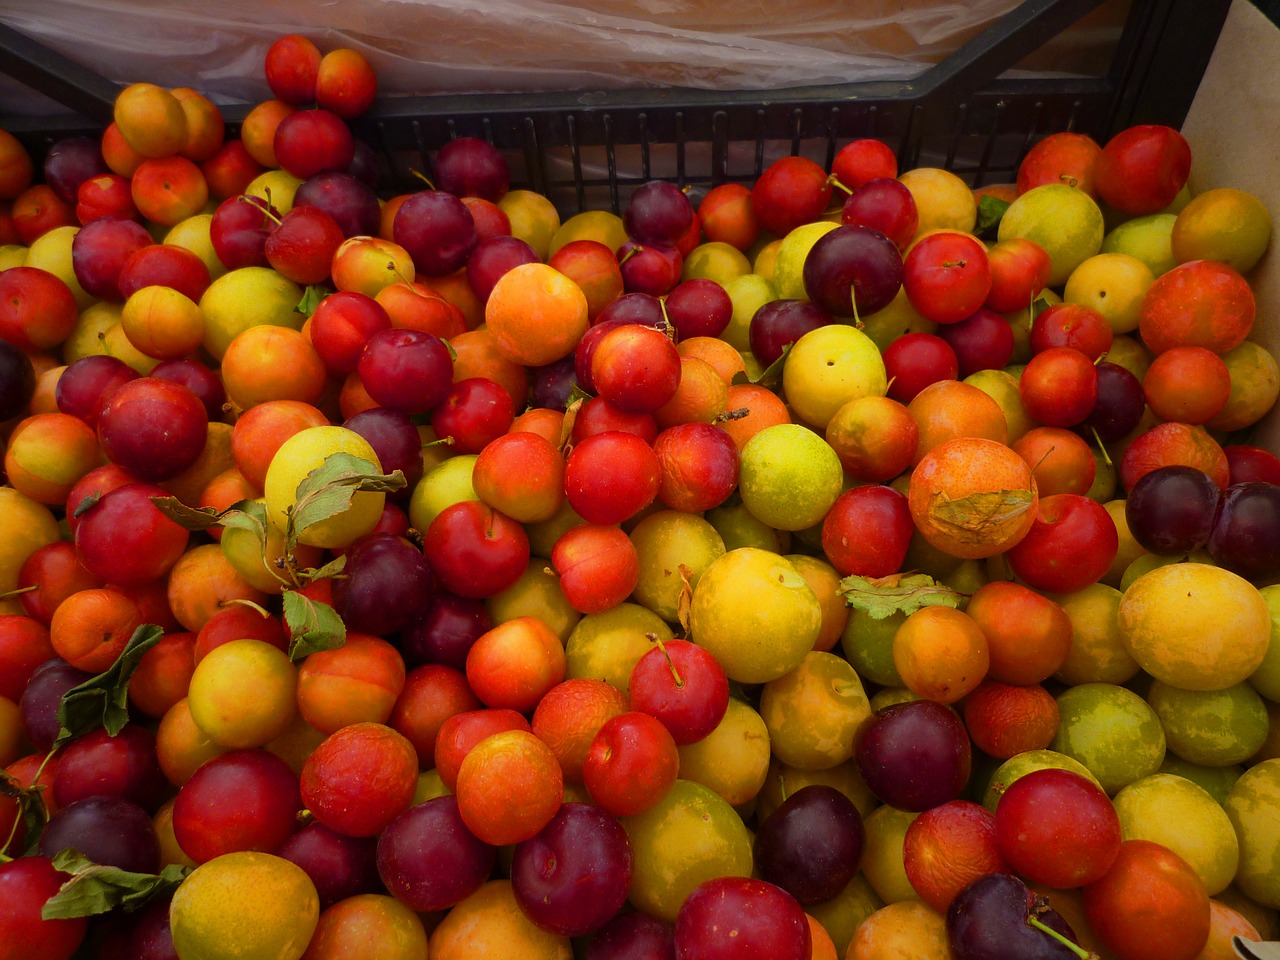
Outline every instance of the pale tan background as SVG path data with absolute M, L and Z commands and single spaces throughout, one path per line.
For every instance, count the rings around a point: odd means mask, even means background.
M 1231 186 L 1254 193 L 1264 201 L 1276 223 L 1280 223 L 1280 90 L 1275 83 L 1275 70 L 1280 61 L 1280 31 L 1247 0 L 1235 0 L 1183 130 L 1194 152 L 1190 185 L 1195 193 L 1214 186 Z M 1249 276 L 1258 301 L 1258 315 L 1251 338 L 1265 346 L 1273 356 L 1280 356 L 1280 255 L 1276 253 L 1277 238 L 1274 232 L 1272 246 Z M 1258 444 L 1280 454 L 1280 410 L 1273 410 L 1259 427 Z

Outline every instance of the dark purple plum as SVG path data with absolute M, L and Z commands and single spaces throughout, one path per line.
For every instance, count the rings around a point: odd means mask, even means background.
M 657 297 L 643 292 L 624 293 L 609 303 L 596 317 L 593 326 L 615 321 L 642 323 L 659 329 L 666 323 L 661 300 Z
M 866 317 L 886 307 L 900 291 L 902 280 L 902 259 L 897 245 L 880 231 L 864 226 L 841 225 L 820 237 L 806 256 L 802 272 L 805 289 L 811 300 L 834 316 L 842 318 Z
M 484 600 L 463 597 L 438 589 L 425 611 L 418 619 L 401 633 L 400 644 L 408 668 L 432 662 L 464 671 L 468 652 L 478 637 L 493 626 Z
M 379 184 L 380 174 L 377 151 L 365 141 L 356 136 L 354 140 L 354 152 L 352 161 L 344 171 L 376 192 Z
M 852 801 L 843 793 L 828 785 L 810 784 L 793 793 L 760 824 L 754 843 L 754 863 L 760 878 L 777 885 L 792 895 L 804 906 L 835 897 L 858 872 L 863 851 L 865 835 L 862 819 Z
M 365 389 L 376 403 L 396 409 L 410 415 L 425 413 L 444 401 L 453 388 L 453 362 L 450 349 L 441 338 L 422 330 L 399 328 L 379 329 L 368 338 L 357 362 L 357 371 Z
M 575 355 L 572 353 L 552 363 L 530 369 L 530 402 L 533 407 L 543 407 L 564 412 L 573 389 L 577 382 Z
M 602 927 L 586 944 L 582 960 L 676 960 L 674 937 L 674 925 L 639 911 L 620 913 Z
M 514 846 L 510 877 L 515 898 L 525 915 L 536 925 L 557 935 L 573 937 L 594 933 L 617 914 L 625 902 L 631 883 L 633 856 L 628 836 L 618 820 L 595 805 L 573 802 L 565 803 L 537 835 Z
M 1004 873 L 992 873 L 973 881 L 958 893 L 948 908 L 945 919 L 949 945 L 955 960 L 1076 960 L 1081 955 L 1046 931 L 1031 925 L 1031 916 L 1074 944 L 1077 940 L 1074 932 L 1060 914 L 1048 907 L 1047 901 L 1031 892 L 1020 878 Z
M 1246 481 L 1230 485 L 1222 494 L 1206 546 L 1210 555 L 1217 564 L 1249 580 L 1260 584 L 1280 576 L 1280 486 L 1263 481 Z
M 61 851 L 70 848 L 76 850 L 95 863 L 137 873 L 157 873 L 160 867 L 160 845 L 150 815 L 138 804 L 122 796 L 89 796 L 71 803 L 57 811 L 50 819 L 40 836 L 39 849 L 41 855 L 52 857 Z
M 443 190 L 424 190 L 413 194 L 404 201 L 396 212 L 392 226 L 393 240 L 409 253 L 418 272 L 429 277 L 449 274 L 464 266 L 478 239 L 474 219 L 465 204 L 457 196 Z
M 481 302 L 487 302 L 490 294 L 500 278 L 511 269 L 520 265 L 540 262 L 538 255 L 527 242 L 517 237 L 501 235 L 487 238 L 478 242 L 468 258 L 465 267 L 468 284 Z
M 93 674 L 73 667 L 62 658 L 53 658 L 36 667 L 22 693 L 19 704 L 21 711 L 24 735 L 37 752 L 46 753 L 50 750 L 61 728 L 56 716 L 63 695 L 71 689 L 92 678 Z
M 695 214 L 688 196 L 675 184 L 664 181 L 651 181 L 636 189 L 628 200 L 623 212 L 624 229 L 629 237 L 638 243 L 673 246 L 689 231 Z
M 44 182 L 63 200 L 75 206 L 79 188 L 82 183 L 96 175 L 110 172 L 101 151 L 100 143 L 93 138 L 82 136 L 65 137 L 54 143 L 46 153 L 43 168 Z
M 377 840 L 373 837 L 352 837 L 337 832 L 314 820 L 296 832 L 276 851 L 277 855 L 294 863 L 306 872 L 317 888 L 321 910 L 338 901 L 354 895 L 381 892 L 382 886 L 376 863 Z
M 748 333 L 750 350 L 757 360 L 766 368 L 781 356 L 784 348 L 809 331 L 833 322 L 831 313 L 812 301 L 782 298 L 768 302 L 757 309 L 751 320 Z
M 956 323 L 939 325 L 936 333 L 952 347 L 958 361 L 958 376 L 962 379 L 979 370 L 1003 368 L 1009 364 L 1015 348 L 1015 339 L 1011 325 L 998 313 L 984 306 L 969 317 Z
M 0 338 L 0 422 L 17 416 L 25 411 L 35 391 L 36 381 L 33 364 L 28 356 L 16 346 Z
M 153 900 L 137 911 L 129 936 L 126 955 L 132 960 L 180 960 L 173 942 L 169 919 L 170 898 Z
M 1221 492 L 1210 476 L 1199 469 L 1182 465 L 1168 465 L 1151 470 L 1135 483 L 1125 501 L 1126 522 L 1133 537 L 1145 550 L 1160 556 L 1175 556 L 1188 554 L 1206 545 L 1213 530 Z
M 407 501 L 423 473 L 422 442 L 416 426 L 407 414 L 391 407 L 380 406 L 357 412 L 341 425 L 365 438 L 373 448 L 384 473 L 390 473 L 398 469 L 404 474 L 406 485 L 388 497 L 396 501 Z
M 350 174 L 340 171 L 326 171 L 307 178 L 298 188 L 294 197 L 293 206 L 314 206 L 329 214 L 339 226 L 345 237 L 376 235 L 379 231 L 381 214 L 377 196 L 369 186 Z
M 346 562 L 340 578 L 335 579 L 333 590 L 334 607 L 349 629 L 379 636 L 395 633 L 412 623 L 424 613 L 434 591 L 434 576 L 422 550 L 405 538 L 394 533 L 374 532 L 358 538 L 346 551 Z
M 459 137 L 444 145 L 436 155 L 434 167 L 435 183 L 439 189 L 459 197 L 476 197 L 496 203 L 508 191 L 510 179 L 510 167 L 501 152 L 485 140 L 473 137 Z
M 378 837 L 376 855 L 378 872 L 388 892 L 417 912 L 432 912 L 447 909 L 477 890 L 489 877 L 495 864 L 497 849 L 481 841 L 468 830 L 459 813 L 456 798 L 447 794 L 411 807 L 392 820 Z
M 1091 411 L 1077 428 L 1086 438 L 1092 440 L 1095 430 L 1098 440 L 1105 444 L 1117 441 L 1129 434 L 1139 423 L 1145 408 L 1145 398 L 1140 380 L 1128 369 L 1110 361 L 1102 360 L 1095 364 L 1097 375 L 1097 399 Z
M 874 713 L 863 727 L 855 749 L 855 758 L 858 768 L 871 792 L 884 803 L 905 811 L 920 812 L 959 797 L 968 781 L 972 760 L 970 740 L 963 723 L 952 709 L 938 702 L 922 699 L 888 706 Z

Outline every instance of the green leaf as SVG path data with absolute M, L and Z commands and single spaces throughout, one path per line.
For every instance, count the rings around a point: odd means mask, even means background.
M 403 473 L 398 470 L 389 475 L 378 473 L 374 464 L 368 460 L 346 453 L 336 453 L 328 456 L 321 465 L 310 472 L 298 485 L 290 518 L 290 540 L 311 526 L 338 515 L 348 508 L 355 493 L 359 491 L 393 492 L 404 487 L 406 483 Z
M 1033 301 L 1028 312 L 1028 324 L 1033 323 L 1037 316 L 1052 305 L 1048 299 L 1041 297 Z
M 72 514 L 74 518 L 79 518 L 95 506 L 102 496 L 102 491 L 98 490 L 94 490 L 93 492 L 85 496 L 74 509 Z
M 320 302 L 332 292 L 324 285 L 310 285 L 305 288 L 302 298 L 293 310 L 308 318 L 312 316 Z
M 793 344 L 786 344 L 782 349 L 780 356 L 756 377 L 750 382 L 767 387 L 773 387 L 780 382 L 787 357 Z
M 210 507 L 198 508 L 187 505 L 176 497 L 150 497 L 153 504 L 167 517 L 187 530 L 193 532 L 204 531 L 215 525 L 221 526 L 225 529 L 236 528 L 249 529 L 265 542 L 268 519 L 265 505 L 261 500 L 250 499 L 238 501 L 220 512 Z
M 225 529 L 242 529 L 250 531 L 259 540 L 265 544 L 269 523 L 266 505 L 262 500 L 253 499 L 240 501 L 227 508 L 219 516 L 219 524 Z
M 128 912 L 136 911 L 155 898 L 170 895 L 191 871 L 190 867 L 175 864 L 167 866 L 158 874 L 139 873 L 94 863 L 77 851 L 67 848 L 53 858 L 54 868 L 73 876 L 42 907 L 41 916 L 45 920 L 91 916 L 106 913 L 118 907 Z
M 286 590 L 282 596 L 284 618 L 290 633 L 289 659 L 296 661 L 316 652 L 340 648 L 345 644 L 346 634 L 345 626 L 333 607 L 323 602 L 313 600 L 297 591 Z
M 570 393 L 566 401 L 566 406 L 578 401 L 585 401 L 593 399 L 593 395 L 585 390 L 574 381 L 571 384 Z
M 999 224 L 1005 213 L 1011 204 L 1004 200 L 989 194 L 984 194 L 979 200 L 976 224 L 974 234 L 980 237 L 992 237 L 996 235 Z
M 319 568 L 309 568 L 299 572 L 300 578 L 306 582 L 335 577 L 343 572 L 347 558 L 345 553 L 334 558 Z
M 64 694 L 59 704 L 56 716 L 61 728 L 53 746 L 58 746 L 75 737 L 100 727 L 105 728 L 110 736 L 115 736 L 129 721 L 128 704 L 128 683 L 144 653 L 159 642 L 163 635 L 161 626 L 146 624 L 136 629 L 118 658 L 106 671 L 72 688 Z
M 937 582 L 927 574 L 907 574 L 899 573 L 881 578 L 871 578 L 859 576 L 850 576 L 840 580 L 839 591 L 849 606 L 866 613 L 874 619 L 884 619 L 898 612 L 909 615 L 926 606 L 940 605 L 956 608 L 963 602 L 965 596 L 945 585 Z
M 28 788 L 23 786 L 11 775 L 0 768 L 0 796 L 6 796 L 16 801 L 18 808 L 18 820 L 24 828 L 23 848 L 21 853 L 28 853 L 36 849 L 43 828 L 48 819 L 48 808 L 43 798 L 43 794 L 48 784 L 37 783 Z M 11 833 L 0 835 L 0 862 L 4 861 L 4 855 L 8 854 L 7 848 Z

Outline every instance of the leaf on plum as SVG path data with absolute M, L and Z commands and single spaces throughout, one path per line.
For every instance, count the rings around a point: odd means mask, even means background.
M 677 617 L 685 636 L 688 636 L 690 614 L 692 601 L 693 587 L 691 581 L 693 570 L 684 563 L 678 565 L 678 569 L 681 579 L 681 589 L 677 603 Z
M 149 498 L 159 511 L 171 520 L 191 532 L 201 532 L 215 526 L 226 528 L 238 527 L 251 530 L 265 542 L 267 515 L 265 505 L 259 500 L 243 500 L 235 503 L 220 512 L 211 507 L 198 508 L 189 505 L 175 497 L 156 497 Z
M 898 612 L 909 615 L 927 606 L 943 606 L 957 608 L 964 599 L 964 595 L 922 573 L 896 573 L 882 578 L 872 578 L 854 575 L 843 578 L 839 585 L 839 592 L 845 599 L 848 606 L 866 613 L 874 619 L 884 619 Z
M 41 832 L 48 819 L 48 808 L 42 795 L 47 788 L 47 784 L 37 782 L 30 787 L 24 787 L 11 775 L 0 768 L 0 796 L 7 796 L 18 804 L 18 820 L 24 828 L 24 837 L 23 848 L 19 853 L 23 855 L 34 852 L 37 848 Z M 0 863 L 8 856 L 8 845 L 15 834 L 17 822 L 8 836 L 1 838 L 5 841 L 0 847 Z
M 321 301 L 332 292 L 324 285 L 309 285 L 305 289 L 301 299 L 293 310 L 307 318 L 311 317 Z
M 175 864 L 168 865 L 158 874 L 139 873 L 94 863 L 73 848 L 59 852 L 53 859 L 53 868 L 72 875 L 42 907 L 41 916 L 46 920 L 92 916 L 105 913 L 119 907 L 131 913 L 159 897 L 170 895 L 191 871 L 191 867 Z
M 928 512 L 930 519 L 960 542 L 978 544 L 988 543 L 1005 535 L 1006 525 L 1024 514 L 1035 505 L 1036 493 L 1030 488 L 978 492 L 954 499 L 948 497 L 943 493 L 935 493 L 930 502 Z
M 336 453 L 328 455 L 322 464 L 310 472 L 298 485 L 295 496 L 295 503 L 290 512 L 290 540 L 309 527 L 339 514 L 348 508 L 355 493 L 361 491 L 395 492 L 407 484 L 403 472 L 398 469 L 390 474 L 381 474 L 369 460 L 346 453 Z
M 781 353 L 777 359 L 761 372 L 759 376 L 750 380 L 751 383 L 767 387 L 774 387 L 781 381 L 783 369 L 790 351 L 793 344 L 789 344 L 783 346 Z
M 289 658 L 295 662 L 315 652 L 340 648 L 345 644 L 346 628 L 334 608 L 326 603 L 314 600 L 296 591 L 286 590 L 282 596 L 284 618 L 290 634 Z
M 1004 200 L 990 194 L 984 194 L 979 201 L 974 234 L 979 237 L 989 238 L 996 236 L 997 230 L 1001 220 L 1011 204 Z
M 129 722 L 128 701 L 128 684 L 144 653 L 159 642 L 163 635 L 162 627 L 152 624 L 145 624 L 136 629 L 118 658 L 107 670 L 67 691 L 63 696 L 58 707 L 56 717 L 60 725 L 60 730 L 54 744 L 55 748 L 73 738 L 100 727 L 105 729 L 109 735 L 114 736 Z

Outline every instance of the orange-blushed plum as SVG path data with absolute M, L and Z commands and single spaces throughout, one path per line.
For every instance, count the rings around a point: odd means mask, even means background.
M 964 437 L 977 437 L 1005 444 L 1008 438 L 1008 428 L 1003 410 L 991 397 L 973 385 L 958 380 L 941 380 L 928 385 L 907 403 L 907 409 L 917 424 L 918 436 L 913 462 L 917 464 L 933 449 L 946 441 Z
M 545 622 L 536 617 L 520 616 L 498 624 L 478 637 L 469 650 L 466 661 L 466 679 L 477 697 L 488 707 L 513 709 L 530 714 L 545 693 L 565 678 L 566 666 L 565 650 L 559 637 Z
M 317 69 L 315 84 L 315 100 L 320 107 L 331 111 L 344 119 L 352 119 L 367 111 L 372 104 L 377 91 L 376 75 L 366 58 L 357 51 L 349 48 L 337 48 L 323 54 Z
M 635 545 L 625 531 L 615 524 L 583 524 L 566 531 L 557 540 L 552 550 L 550 560 L 559 578 L 559 585 L 569 603 L 576 610 L 583 614 L 600 613 L 627 599 L 636 587 L 639 576 L 639 560 Z
M 347 836 L 374 837 L 393 819 L 410 806 L 417 784 L 419 761 L 412 744 L 393 728 L 379 723 L 359 722 L 340 728 L 319 744 L 304 763 L 300 778 L 302 801 L 320 823 Z
M 1073 635 L 1072 622 L 1064 609 L 1055 601 L 1022 584 L 1011 581 L 992 581 L 980 587 L 971 597 L 964 611 L 976 621 L 987 639 L 990 659 L 989 675 L 992 679 L 1015 685 L 1031 685 L 1045 680 L 1060 668 L 1070 651 Z
M 552 445 L 558 448 L 561 443 L 565 422 L 565 412 L 546 407 L 531 407 L 515 417 L 508 432 L 531 432 L 540 436 Z
M 559 762 L 567 784 L 581 785 L 583 764 L 595 734 L 606 720 L 627 710 L 627 700 L 622 691 L 602 679 L 579 677 L 565 680 L 548 691 L 533 712 L 531 730 L 551 747 Z
M 716 368 L 703 359 L 693 356 L 680 356 L 680 371 L 679 382 L 672 398 L 653 412 L 660 428 L 695 422 L 712 423 L 726 411 L 728 388 Z
M 497 846 L 516 843 L 533 837 L 549 822 L 561 805 L 564 793 L 563 776 L 558 762 L 550 747 L 531 732 L 523 730 L 509 730 L 494 734 L 480 741 L 464 757 L 457 773 L 456 794 L 459 812 L 468 829 L 484 842 Z
M 1197 468 L 1209 475 L 1220 488 L 1226 489 L 1230 474 L 1229 462 L 1220 444 L 1203 426 L 1167 421 L 1150 426 L 1135 438 L 1125 449 L 1118 464 L 1119 480 L 1125 491 L 1130 491 L 1137 482 L 1150 471 L 1165 465 L 1183 465 Z
M 329 425 L 329 418 L 316 405 L 296 400 L 272 400 L 258 404 L 245 411 L 234 423 L 232 437 L 232 455 L 236 466 L 248 484 L 258 492 L 262 491 L 268 467 L 280 446 L 290 437 L 306 428 Z
M 161 718 L 156 730 L 156 752 L 159 765 L 167 780 L 176 787 L 181 787 L 204 762 L 230 749 L 214 742 L 195 722 L 191 715 L 188 697 L 182 697 Z
M 297 715 L 298 669 L 283 651 L 268 643 L 252 639 L 239 639 L 219 646 L 205 656 L 195 667 L 188 690 L 188 706 L 196 726 L 216 744 L 235 750 L 262 747 L 285 731 Z
M 666 796 L 678 778 L 679 754 L 675 740 L 662 722 L 649 714 L 634 710 L 628 710 L 604 722 L 594 736 L 583 763 L 583 782 L 592 801 L 614 816 L 627 817 L 638 815 L 650 810 Z
M 464 711 L 448 718 L 439 729 L 435 747 L 434 764 L 443 784 L 451 792 L 455 790 L 458 772 L 465 757 L 479 742 L 497 733 L 513 730 L 531 731 L 530 721 L 522 714 L 509 708 L 482 708 Z
M 309 724 L 324 733 L 331 733 L 348 724 L 364 721 L 383 723 L 388 719 L 405 683 L 406 670 L 401 653 L 387 641 L 375 636 L 349 632 L 344 647 L 310 654 L 300 667 L 297 698 L 300 711 Z
M 213 156 L 223 145 L 225 137 L 225 122 L 220 110 L 207 96 L 190 87 L 170 88 L 171 95 L 178 100 L 186 118 L 186 139 L 180 151 L 181 157 L 199 163 Z
M 945 607 L 925 607 L 908 616 L 895 633 L 893 640 L 893 661 L 907 688 L 920 697 L 948 704 L 959 701 L 979 684 L 986 674 L 989 663 L 989 648 L 985 636 L 975 620 L 963 611 Z
M 423 767 L 430 768 L 434 762 L 436 740 L 445 721 L 457 714 L 482 708 L 482 703 L 471 689 L 463 672 L 453 667 L 437 663 L 426 663 L 409 670 L 402 690 L 386 723 L 407 738 L 414 748 Z
M 509 432 L 490 441 L 478 454 L 472 473 L 472 483 L 478 496 L 492 507 L 521 523 L 536 523 L 548 520 L 555 515 L 564 501 L 565 458 L 557 446 L 535 432 Z
M 104 587 L 79 591 L 66 599 L 55 612 L 50 625 L 50 641 L 56 653 L 74 667 L 94 673 L 103 672 L 115 662 L 135 630 L 144 623 L 136 603 L 118 591 Z
M 889 397 L 873 395 L 851 399 L 837 410 L 825 428 L 824 436 L 840 458 L 844 470 L 855 479 L 879 482 L 891 480 L 906 471 L 914 458 L 919 435 L 919 426 L 905 405 Z
M 55 609 L 68 596 L 80 590 L 103 586 L 103 581 L 88 571 L 80 561 L 73 541 L 59 540 L 39 547 L 26 558 L 19 569 L 16 586 L 26 591 L 18 598 L 24 613 L 47 628 Z
M 486 327 L 467 331 L 452 338 L 450 344 L 454 351 L 453 370 L 454 382 L 477 377 L 490 379 L 500 384 L 511 396 L 516 409 L 523 410 L 529 389 L 529 377 L 526 367 L 504 356 L 497 348 L 493 334 Z
M 418 914 L 396 898 L 384 894 L 364 893 L 342 899 L 322 911 L 302 960 L 341 960 L 358 955 L 365 960 L 426 960 L 428 953 L 428 940 L 426 930 Z
M 141 287 L 129 295 L 121 315 L 120 323 L 129 342 L 146 356 L 161 360 L 177 360 L 189 356 L 202 345 L 205 330 L 203 317 L 195 300 L 174 288 L 158 284 Z
M 4 456 L 4 470 L 10 484 L 20 492 L 40 503 L 51 506 L 62 506 L 75 483 L 92 469 L 102 464 L 103 459 L 94 430 L 78 417 L 63 413 L 34 414 L 20 421 L 9 436 Z
M 183 629 L 197 632 L 221 609 L 230 602 L 241 600 L 262 604 L 266 599 L 266 594 L 255 588 L 238 573 L 223 554 L 218 543 L 206 543 L 190 547 L 170 568 L 167 581 L 167 590 L 170 609 Z
M 1032 428 L 1010 445 L 1034 471 L 1040 495 L 1047 496 L 1058 493 L 1086 494 L 1092 485 L 1096 474 L 1096 464 L 1089 446 L 1076 432 L 1060 427 L 1041 426 Z
M 282 650 L 287 650 L 288 640 L 280 617 L 245 603 L 230 603 L 218 610 L 197 630 L 193 650 L 193 660 L 197 663 L 214 648 L 233 639 L 249 638 L 261 640 L 277 647 Z
M 168 90 L 152 83 L 138 82 L 129 85 L 120 91 L 113 104 L 113 119 L 124 138 L 135 151 L 147 158 L 162 158 L 178 153 L 185 146 L 188 136 L 186 115 L 178 99 Z
M 113 119 L 103 130 L 100 140 L 100 147 L 104 161 L 112 172 L 128 179 L 145 158 L 130 146 Z
M 222 374 L 229 401 L 241 411 L 270 400 L 291 400 L 309 404 L 316 404 L 323 396 L 327 379 L 326 367 L 317 351 L 310 345 L 299 331 L 270 325 L 259 325 L 238 333 L 228 346 L 221 365 Z
M 710 364 L 723 379 L 727 387 L 732 387 L 734 375 L 745 372 L 745 362 L 741 354 L 728 343 L 719 337 L 705 336 L 694 336 L 681 339 L 677 344 L 677 351 L 681 357 L 696 357 Z
M 375 295 L 375 300 L 384 308 L 391 320 L 391 325 L 396 328 L 418 330 L 449 340 L 468 331 L 466 318 L 456 306 L 440 297 L 426 283 L 398 281 L 383 288 Z
M 36 240 L 54 228 L 62 226 L 74 227 L 77 223 L 74 206 L 60 197 L 46 184 L 35 184 L 25 190 L 13 200 L 10 216 L 22 243 L 29 246 Z
M 581 289 L 586 298 L 588 319 L 593 322 L 607 305 L 623 294 L 622 274 L 613 251 L 597 240 L 579 239 L 565 244 L 549 257 L 548 265 L 563 274 Z
M 1085 915 L 1098 939 L 1106 947 L 1131 960 L 1190 960 L 1198 955 L 1208 939 L 1211 926 L 1209 899 L 1203 883 L 1193 868 L 1177 854 L 1152 841 L 1133 839 L 1122 843 L 1119 854 L 1110 868 L 1102 877 L 1082 887 L 1082 903 Z
M 257 104 L 248 111 L 241 123 L 240 138 L 252 159 L 264 168 L 272 169 L 279 168 L 274 149 L 274 135 L 280 121 L 297 109 L 284 102 L 276 99 L 270 99 Z
M 784 402 L 768 388 L 757 384 L 746 383 L 730 385 L 726 401 L 726 416 L 720 425 L 731 437 L 740 451 L 755 434 L 767 427 L 791 422 L 791 415 Z
M 266 170 L 250 153 L 241 139 L 227 140 L 208 158 L 200 162 L 201 169 L 205 176 L 211 197 L 218 202 L 244 193 L 252 182 Z
M 697 207 L 697 218 L 700 222 L 702 231 L 708 241 L 727 243 L 742 251 L 749 249 L 759 237 L 761 227 L 751 203 L 751 189 L 743 184 L 721 184 L 709 191 Z
M 140 214 L 151 222 L 170 227 L 200 212 L 205 206 L 209 197 L 208 184 L 199 166 L 191 160 L 181 156 L 145 159 L 131 177 L 131 193 L 133 201 Z
M 196 634 L 188 630 L 166 633 L 157 644 L 146 651 L 139 660 L 129 684 L 129 699 L 143 714 L 156 719 L 163 717 L 172 706 L 186 696 L 191 676 L 195 668 L 194 653 Z

